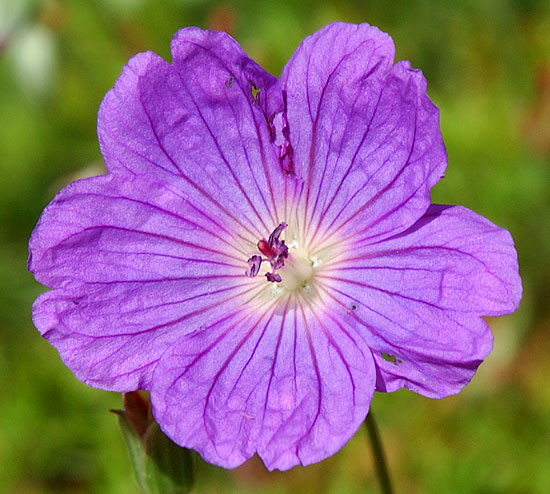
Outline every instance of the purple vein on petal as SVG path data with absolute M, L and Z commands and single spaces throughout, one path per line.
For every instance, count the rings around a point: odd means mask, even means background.
M 301 220 L 303 215 L 298 213 L 299 204 L 304 193 L 307 189 L 305 181 L 294 178 L 292 179 L 287 177 L 284 181 L 284 199 L 283 212 L 284 218 L 294 218 L 297 231 L 306 231 L 301 228 Z
M 254 116 L 252 106 L 249 104 L 248 109 L 255 127 L 259 142 L 259 150 L 261 157 L 262 168 L 263 170 L 270 198 L 271 206 L 267 203 L 264 193 L 265 192 L 258 182 L 256 174 L 257 175 L 258 168 L 253 168 L 251 160 L 248 156 L 248 151 L 245 146 L 243 149 L 247 157 L 246 163 L 252 178 L 266 209 L 270 217 L 271 224 L 277 224 L 279 216 L 277 211 L 278 207 L 277 200 L 276 202 L 272 181 L 272 177 L 269 171 L 270 169 L 267 163 L 267 159 L 265 155 L 265 144 L 263 138 L 262 133 Z M 239 84 L 238 86 L 242 93 L 246 96 L 246 90 Z M 232 106 L 232 110 L 235 115 L 236 109 Z M 239 135 L 241 135 L 241 130 L 238 129 Z M 271 168 L 274 170 L 277 168 L 273 167 Z M 243 138 L 240 142 L 244 142 Z
M 94 375 L 94 369 L 109 361 L 114 356 L 118 354 L 128 344 L 124 341 L 110 352 L 103 357 L 95 361 L 93 365 L 90 366 L 87 373 L 87 380 L 95 381 L 90 377 Z M 120 370 L 117 370 L 117 377 L 120 378 L 123 376 L 128 376 L 128 375 L 137 373 L 138 371 L 155 365 L 159 360 L 159 358 L 150 361 L 146 361 L 143 365 L 130 369 L 126 372 L 120 372 Z
M 278 209 L 278 201 L 276 200 L 275 193 L 272 181 L 273 179 L 273 174 L 278 167 L 273 166 L 269 166 L 265 152 L 267 146 L 256 118 L 254 118 L 253 107 L 252 105 L 247 105 L 247 109 L 250 114 L 259 140 L 259 144 L 258 148 L 261 155 L 262 166 L 269 192 L 271 201 L 271 208 L 266 202 L 263 194 L 264 190 L 258 183 L 256 179 L 256 174 L 253 168 L 251 160 L 247 160 L 247 164 L 251 175 L 257 188 L 261 195 L 267 210 L 270 214 L 272 223 L 275 224 L 279 222 Z M 247 95 L 248 87 L 243 87 L 239 84 L 237 84 L 246 101 Z M 264 114 L 264 119 L 267 126 L 267 119 Z M 235 113 L 235 108 L 232 107 L 233 113 Z M 230 70 L 224 65 L 228 71 Z M 244 138 L 240 141 L 244 142 Z
M 207 122 L 199 106 L 193 97 L 193 92 L 186 87 L 185 88 L 189 95 L 189 96 L 196 108 L 197 113 L 200 117 L 208 133 L 211 137 L 223 163 L 225 165 L 242 194 L 243 197 L 249 205 L 259 221 L 264 230 L 268 230 L 269 226 L 265 223 L 263 218 L 258 211 L 256 206 L 247 193 L 239 180 L 235 175 L 234 171 L 227 158 L 221 149 L 219 143 Z M 258 224 L 252 218 L 246 218 L 252 225 L 256 226 Z
M 230 292 L 242 288 L 247 288 L 241 292 L 233 294 L 224 299 L 199 310 L 192 311 L 194 315 L 200 312 L 204 312 L 218 306 L 230 301 L 240 296 L 243 296 L 255 289 L 244 283 L 236 285 L 232 284 L 218 289 L 196 294 L 186 298 L 165 302 L 157 303 L 153 306 L 149 306 L 142 309 L 132 309 L 131 312 L 133 313 L 148 312 L 152 307 L 164 307 L 176 306 L 186 302 L 195 301 L 200 301 L 203 297 L 211 298 L 217 295 L 223 294 L 225 292 Z M 167 280 L 156 280 L 154 282 L 163 282 Z M 201 280 L 202 278 L 196 278 L 196 280 Z M 139 281 L 140 284 L 144 282 Z
M 360 214 L 367 210 L 381 197 L 392 188 L 395 183 L 406 170 L 409 165 L 409 159 L 414 149 L 414 136 L 413 138 L 409 155 L 390 182 L 379 190 L 374 196 L 339 224 L 335 226 L 336 222 L 345 209 L 354 201 L 357 195 L 361 193 L 361 187 L 358 187 L 356 191 L 347 201 L 342 207 L 338 214 L 334 216 L 333 221 L 327 226 L 326 231 L 337 233 L 343 229 L 346 225 Z M 345 241 L 351 238 L 355 238 L 362 233 L 371 231 L 373 227 L 389 217 L 412 200 L 421 189 L 426 186 L 426 182 L 423 181 L 397 205 L 393 207 L 370 223 L 355 231 L 346 238 L 342 238 Z M 392 233 L 385 231 L 374 235 L 365 237 L 364 240 L 371 240 L 377 237 L 387 237 Z
M 196 309 L 192 311 L 188 312 L 177 318 L 142 330 L 126 333 L 117 333 L 116 336 L 130 336 L 140 334 L 150 333 L 158 330 L 179 324 L 195 316 L 206 313 L 211 310 L 219 307 L 230 302 L 239 307 L 247 304 L 249 301 L 254 299 L 254 295 L 245 301 L 244 296 L 249 293 L 258 291 L 255 286 L 250 286 L 250 283 L 244 283 L 240 285 L 232 285 L 216 291 L 205 292 L 188 298 L 166 303 L 159 306 L 176 305 L 198 299 L 202 297 L 206 297 L 210 298 L 214 294 L 241 288 L 244 290 L 229 295 L 221 300 L 217 300 L 208 305 Z M 94 335 L 94 338 L 100 339 L 103 338 L 110 338 L 114 335 Z M 87 335 L 82 333 L 73 329 L 73 333 Z M 202 280 L 204 277 L 197 277 L 196 280 Z M 237 303 L 239 301 L 243 302 L 241 304 Z
M 317 235 L 322 224 L 340 192 L 343 185 L 354 165 L 357 155 L 361 149 L 366 138 L 370 131 L 371 124 L 376 114 L 376 110 L 372 115 L 370 121 L 365 125 L 366 129 L 349 164 L 333 194 L 330 198 L 322 197 L 321 192 L 322 187 L 318 188 L 311 218 L 311 224 L 316 216 L 319 218 L 316 222 L 316 228 L 311 234 L 311 241 L 312 243 L 316 242 Z M 327 152 L 322 177 L 325 176 L 326 169 L 328 166 L 328 159 L 329 155 Z M 340 161 L 342 151 L 345 146 L 341 146 L 339 152 L 336 162 Z M 346 134 L 352 119 L 348 119 L 346 123 L 346 128 L 343 133 Z M 319 199 L 324 199 L 322 207 L 318 206 Z M 361 92 L 357 91 L 356 100 L 361 96 Z M 381 90 L 378 97 L 381 98 Z M 321 177 L 320 183 L 324 182 Z
M 345 182 L 354 166 L 358 154 L 361 150 L 363 144 L 369 133 L 372 122 L 376 115 L 376 111 L 374 111 L 372 116 L 366 127 L 366 129 L 360 142 L 349 165 L 329 200 L 325 199 L 322 210 L 319 214 L 319 220 L 317 223 L 317 227 L 314 232 L 312 238 L 313 243 L 320 232 L 320 229 L 325 219 L 330 217 L 328 213 L 334 205 L 337 198 L 340 193 Z M 356 187 L 356 191 L 353 195 L 340 209 L 333 218 L 332 222 L 324 228 L 324 231 L 330 231 L 332 227 L 341 214 L 361 191 L 365 187 L 367 186 L 370 180 L 364 184 Z M 377 169 L 372 172 L 371 177 L 376 175 L 388 162 L 387 158 Z M 380 101 L 382 92 L 380 92 L 378 96 Z M 339 157 L 341 156 L 342 147 L 340 150 Z M 372 152 L 373 154 L 376 150 L 376 147 Z M 380 147 L 381 143 L 377 146 Z M 322 235 L 325 236 L 326 232 Z M 346 126 L 349 124 L 349 120 Z
M 166 282 L 173 281 L 198 281 L 209 280 L 213 281 L 217 280 L 230 279 L 239 280 L 243 278 L 242 274 L 228 275 L 221 275 L 216 274 L 212 275 L 203 275 L 189 276 L 167 277 L 165 276 L 158 278 L 131 279 L 127 280 L 105 281 L 90 281 L 85 284 L 92 286 L 121 284 L 119 285 L 139 283 L 137 284 Z
M 382 332 L 378 332 L 374 327 L 359 317 L 354 311 L 350 312 L 348 306 L 342 302 L 341 298 L 331 292 L 335 292 L 342 296 L 355 302 L 359 305 L 363 305 L 363 302 L 347 293 L 344 292 L 332 286 L 322 285 L 322 292 L 336 303 L 358 323 L 369 330 L 373 334 L 379 337 L 386 343 L 393 346 L 393 344 L 390 340 L 386 338 Z M 385 319 L 393 323 L 394 321 L 383 314 L 376 312 L 376 313 Z M 365 306 L 367 309 L 372 310 L 370 306 Z M 406 328 L 402 328 L 407 330 L 408 333 L 410 331 Z
M 270 394 L 273 383 L 279 350 L 286 324 L 287 317 L 291 314 L 294 318 L 294 337 L 296 342 L 296 337 L 297 325 L 296 321 L 297 317 L 297 310 L 289 311 L 290 304 L 291 302 L 289 297 L 286 302 L 282 315 L 277 341 L 271 367 L 270 377 L 266 388 L 262 420 L 265 423 Z M 280 423 L 276 430 L 272 432 L 272 434 L 268 444 L 276 440 L 279 431 L 286 425 L 286 421 L 281 423 Z M 298 375 L 296 367 L 294 364 L 294 389 L 296 393 L 296 379 Z M 296 349 L 295 351 L 294 350 L 296 356 Z
M 342 62 L 343 58 L 332 71 L 329 75 L 323 87 L 317 104 L 315 118 L 311 113 L 311 107 L 310 110 L 310 114 L 312 118 L 312 125 L 310 149 L 308 163 L 308 168 L 307 183 L 311 185 L 315 159 L 315 152 L 317 145 L 317 129 L 320 116 L 320 110 L 325 94 L 328 85 L 331 79 Z M 305 194 L 305 203 L 304 207 L 305 211 L 305 219 L 314 215 L 309 213 L 309 207 L 311 187 L 307 187 Z M 309 225 L 304 222 L 304 229 L 302 232 L 302 238 L 306 238 L 307 232 Z M 309 80 L 309 71 L 311 59 L 308 59 L 306 81 Z M 310 104 L 309 91 L 309 84 L 306 84 L 306 88 L 308 96 L 308 105 Z
M 372 285 L 352 279 L 343 278 L 343 277 L 321 275 L 318 277 L 327 280 L 345 283 L 355 286 L 359 286 L 363 288 L 372 290 L 380 292 L 390 296 L 395 299 L 403 299 L 428 306 L 436 309 L 443 310 L 442 308 L 434 304 L 424 300 L 416 298 L 410 297 L 401 293 L 385 289 Z
M 371 231 L 373 227 L 380 223 L 392 215 L 402 207 L 411 201 L 419 190 L 425 185 L 421 184 L 408 196 L 402 200 L 399 204 L 391 208 L 385 213 L 381 215 L 374 221 L 354 231 L 345 237 L 337 237 L 337 240 L 332 244 L 325 243 L 333 237 L 327 236 L 325 241 L 319 246 L 319 250 L 326 249 L 333 249 L 338 243 L 352 241 L 357 245 L 361 243 L 374 244 L 380 239 L 384 240 L 392 235 L 396 232 L 400 232 L 405 228 L 401 224 L 389 230 L 380 231 L 373 234 L 358 238 L 359 234 Z M 349 217 L 333 231 L 333 230 L 326 229 L 332 233 L 336 233 L 343 229 L 345 225 L 354 219 L 358 215 L 365 211 L 371 205 L 381 196 L 383 192 L 390 188 L 390 184 L 374 196 L 367 204 L 356 211 L 353 215 Z
M 269 397 L 271 390 L 271 388 L 275 374 L 275 369 L 277 362 L 278 355 L 282 339 L 285 326 L 286 319 L 289 313 L 290 298 L 286 301 L 282 312 L 282 316 L 280 326 L 278 332 L 278 336 L 276 345 L 274 349 L 272 362 L 270 376 L 266 388 L 264 404 L 263 408 L 263 412 L 262 421 L 266 422 L 265 421 L 267 412 L 267 408 L 269 403 Z
M 230 344 L 233 348 L 225 360 L 220 365 L 218 371 L 212 380 L 210 387 L 205 399 L 204 410 L 206 416 L 206 409 L 209 405 L 211 395 L 218 381 L 229 365 L 235 356 L 256 331 L 261 321 L 265 317 L 266 313 L 256 314 L 258 318 L 255 322 L 251 324 L 248 330 L 243 337 Z M 234 331 L 228 329 L 222 332 L 216 340 L 211 345 L 198 355 L 194 361 L 187 367 L 186 371 L 198 362 L 205 354 L 210 352 L 212 348 L 216 346 L 225 339 L 229 338 Z M 240 324 L 250 318 L 250 314 L 242 313 L 240 318 L 233 322 L 231 328 L 239 327 Z M 222 324 L 227 320 L 233 318 L 236 313 L 232 313 L 224 318 L 215 322 L 212 326 L 218 326 Z
M 329 343 L 338 355 L 348 374 L 353 390 L 353 404 L 355 405 L 356 396 L 355 392 L 357 388 L 356 384 L 345 357 L 343 354 L 341 349 L 332 336 L 331 331 L 338 330 L 350 340 L 354 346 L 357 346 L 357 342 L 343 325 L 341 320 L 336 318 L 331 311 L 325 311 L 322 315 L 334 323 L 329 330 L 326 324 L 321 318 L 318 312 L 314 310 L 313 306 L 309 306 L 310 312 L 317 321 Z
M 256 323 L 252 325 L 250 333 L 257 330 L 260 325 L 261 321 L 268 315 L 267 319 L 263 325 L 263 328 L 259 332 L 257 341 L 241 371 L 232 388 L 231 392 L 234 391 L 239 381 L 240 381 L 249 365 L 253 362 L 260 343 L 266 334 L 266 333 L 269 328 L 274 316 L 274 311 L 268 309 L 260 313 Z M 239 343 L 238 347 L 242 346 L 244 340 Z M 276 302 L 272 305 L 275 306 Z
M 367 269 L 372 268 L 368 266 L 360 267 L 353 263 L 357 261 L 372 259 L 383 257 L 399 256 L 410 253 L 426 251 L 431 254 L 435 251 L 441 251 L 455 253 L 466 256 L 483 265 L 486 271 L 496 277 L 498 277 L 490 268 L 488 264 L 471 253 L 455 247 L 450 247 L 443 245 L 410 246 L 400 249 L 368 252 L 367 254 L 363 255 L 345 258 L 340 258 L 329 265 L 324 271 L 337 270 L 346 270 Z M 346 266 L 337 267 L 338 264 L 351 264 Z M 391 268 L 383 266 L 386 270 Z M 403 269 L 415 269 L 407 267 Z
M 276 204 L 271 183 L 271 179 L 266 162 L 262 136 L 254 115 L 251 104 L 247 106 L 259 140 L 259 150 L 262 157 L 262 162 L 264 171 L 269 187 L 271 195 L 271 200 L 273 209 L 269 207 L 263 194 L 263 188 L 260 187 L 255 176 L 255 170 L 252 169 L 246 146 L 243 146 L 243 151 L 247 158 L 248 169 L 265 206 L 266 210 L 271 214 L 271 219 L 272 223 L 277 223 Z M 233 169 L 220 147 L 218 141 L 204 117 L 200 107 L 194 98 L 193 92 L 186 86 L 179 72 L 178 76 L 195 107 L 204 125 L 214 142 L 223 163 L 226 167 L 262 225 L 265 231 L 270 227 L 264 223 L 263 218 L 258 211 L 240 181 L 235 174 Z M 223 68 L 229 73 L 231 73 L 224 60 L 213 54 L 211 50 L 194 43 L 195 48 L 208 52 L 211 56 L 215 57 Z M 247 99 L 247 91 L 239 84 L 237 84 L 245 99 Z M 234 106 L 230 105 L 232 112 L 236 115 Z M 239 141 L 244 144 L 244 138 Z M 238 129 L 240 136 L 242 130 Z M 273 216 L 272 212 L 276 213 Z
M 321 115 L 321 108 L 325 96 L 325 92 L 336 72 L 344 62 L 367 44 L 366 42 L 362 42 L 351 52 L 346 54 L 339 62 L 328 76 L 322 89 L 317 108 L 317 112 L 314 121 L 314 127 L 312 133 L 312 141 L 310 155 L 309 174 L 308 181 L 311 182 L 312 169 L 315 158 L 316 132 L 318 121 Z M 313 242 L 319 227 L 340 191 L 340 187 L 347 177 L 349 172 L 353 167 L 356 157 L 361 148 L 363 143 L 369 132 L 372 121 L 376 114 L 375 110 L 372 116 L 366 127 L 364 134 L 350 163 L 339 185 L 336 189 L 329 203 L 329 206 L 325 208 L 318 214 L 319 218 L 316 229 L 312 236 Z M 321 196 L 322 187 L 317 187 L 315 202 L 312 208 L 312 214 L 306 216 L 310 219 L 310 223 L 306 226 L 308 231 L 311 227 L 311 223 L 316 215 L 315 212 L 319 210 L 318 205 L 318 201 Z M 328 165 L 327 161 L 329 154 L 327 153 L 322 175 L 324 176 Z M 309 187 L 306 197 L 306 211 L 308 211 L 309 194 L 310 190 Z M 356 100 L 361 96 L 361 91 L 357 91 Z M 346 129 L 347 129 L 351 119 L 346 122 Z M 380 100 L 382 92 L 381 90 L 377 98 Z
M 115 200 L 126 201 L 141 205 L 167 215 L 183 222 L 195 228 L 198 228 L 216 238 L 221 242 L 233 249 L 238 250 L 239 243 L 234 237 L 235 233 L 231 230 L 224 227 L 211 216 L 207 214 L 202 210 L 193 204 L 188 202 L 186 206 L 191 206 L 197 212 L 214 224 L 221 231 L 227 233 L 227 236 L 221 235 L 215 231 L 206 228 L 204 223 L 200 224 L 172 211 L 163 208 L 156 204 L 125 196 L 108 196 Z M 103 198 L 104 194 L 90 192 L 82 195 Z M 178 197 L 185 198 L 170 187 L 168 187 L 170 191 L 174 193 Z M 248 253 L 240 249 L 241 255 L 246 256 Z M 242 241 L 247 239 L 241 235 L 237 238 Z M 148 233 L 141 230 L 134 230 L 138 233 Z M 115 228 L 114 226 L 104 225 L 105 228 Z M 155 235 L 162 236 L 155 233 L 150 232 L 151 235 Z M 236 257 L 239 261 L 242 261 L 241 257 Z M 233 241 L 229 240 L 228 236 L 233 238 Z M 165 237 L 167 240 L 169 237 Z
M 303 328 L 310 353 L 314 369 L 317 382 L 317 408 L 315 418 L 309 426 L 308 432 L 312 430 L 317 422 L 321 414 L 321 407 L 323 399 L 323 391 L 322 378 L 316 353 L 312 339 L 311 329 L 309 326 L 306 312 L 302 304 L 298 304 L 296 312 L 296 320 L 298 317 L 298 308 L 304 325 L 299 325 Z M 296 328 L 298 325 L 294 324 Z
M 96 231 L 114 230 L 122 232 L 127 232 L 161 239 L 170 241 L 180 245 L 215 254 L 219 254 L 220 250 L 215 248 L 211 248 L 204 245 L 192 243 L 184 240 L 162 234 L 117 226 L 110 226 L 105 225 L 101 226 L 97 226 L 89 227 L 67 237 L 64 241 L 66 241 L 78 236 L 85 232 Z M 242 257 L 238 255 L 232 255 L 228 252 L 223 253 L 224 258 L 233 258 L 237 262 L 239 266 L 242 264 Z
M 184 221 L 195 226 L 200 228 L 210 234 L 211 234 L 235 249 L 238 241 L 248 241 L 249 239 L 243 236 L 240 232 L 236 232 L 217 221 L 214 217 L 210 215 L 202 208 L 189 201 L 189 197 L 182 195 L 179 189 L 170 185 L 165 185 L 175 196 L 180 198 L 184 201 L 186 201 L 186 207 L 191 207 L 196 212 L 215 225 L 218 230 L 227 234 L 227 236 L 219 235 L 209 229 L 206 229 L 202 223 L 200 225 L 182 216 L 175 215 Z M 249 230 L 247 230 L 252 235 L 256 235 Z M 233 242 L 229 241 L 228 237 L 232 238 Z M 237 224 L 243 226 L 241 222 Z
M 179 177 L 182 178 L 190 185 L 230 218 L 245 230 L 253 237 L 261 236 L 261 231 L 256 223 L 249 218 L 245 217 L 249 225 L 253 227 L 253 231 L 242 222 L 242 218 L 237 217 L 226 208 L 210 194 L 184 173 L 181 167 L 173 159 L 163 145 L 159 137 L 149 114 L 142 104 L 145 113 L 149 121 L 158 146 L 174 167 L 180 171 Z M 263 221 L 258 214 L 258 213 L 254 208 L 254 211 L 263 225 Z M 221 156 L 225 164 L 230 167 L 223 155 Z M 198 111 L 202 120 L 203 116 L 198 108 Z M 209 127 L 207 126 L 208 131 L 213 136 Z M 213 138 L 218 148 L 217 140 L 213 137 Z M 246 194 L 245 195 L 248 201 L 251 201 Z M 266 231 L 269 228 L 265 227 Z M 195 101 L 192 102 L 196 105 Z
M 153 250 L 143 251 L 133 251 L 129 252 L 124 250 L 118 250 L 102 248 L 102 253 L 125 255 L 130 253 L 133 256 L 153 256 L 156 258 L 163 258 L 188 262 L 192 262 L 200 264 L 209 264 L 230 267 L 242 267 L 242 262 L 231 263 L 210 258 L 203 259 L 196 257 L 189 257 L 163 253 L 161 252 L 154 252 Z M 163 279 L 172 279 L 169 277 L 163 277 Z M 228 275 L 219 275 L 223 277 Z
M 241 370 L 239 376 L 235 381 L 229 395 L 233 392 L 246 369 L 254 359 L 257 350 L 261 340 L 264 336 L 274 315 L 273 311 L 268 310 L 260 312 L 254 311 L 250 313 L 245 311 L 233 311 L 214 321 L 205 328 L 204 331 L 214 330 L 216 327 L 237 328 L 242 326 L 247 328 L 245 333 L 239 340 L 231 337 L 237 333 L 235 330 L 227 329 L 223 331 L 188 364 L 180 374 L 178 378 L 181 378 L 195 366 L 202 358 L 223 341 L 228 339 L 228 345 L 233 347 L 230 353 L 220 365 L 219 369 L 212 380 L 203 405 L 203 414 L 206 430 L 209 428 L 206 422 L 206 411 L 209 405 L 210 398 L 219 380 L 237 353 L 243 348 L 245 344 L 255 334 L 259 335 L 257 341 L 246 363 Z M 267 316 L 267 320 L 262 322 Z M 230 326 L 227 321 L 231 321 Z M 234 318 L 239 315 L 238 319 Z M 177 382 L 177 378 L 173 382 Z
M 375 309 L 374 307 L 351 297 L 349 295 L 334 287 L 328 287 L 333 291 L 343 296 L 356 301 L 369 311 L 399 328 L 405 334 L 417 338 L 418 334 L 408 326 Z M 355 310 L 348 313 L 356 322 L 368 329 L 369 332 L 382 340 L 387 345 L 394 347 L 396 343 L 392 338 L 388 339 L 383 332 L 376 329 L 376 327 L 363 320 Z M 422 351 L 423 347 L 421 344 L 417 349 L 413 346 L 407 345 L 406 350 L 410 355 L 414 355 L 422 357 L 423 361 L 428 362 L 438 363 L 439 359 L 435 357 L 430 357 L 430 355 Z M 431 319 L 426 320 L 426 315 L 413 311 L 417 318 L 428 327 L 434 323 Z M 469 327 L 455 318 L 454 324 L 456 324 L 466 333 L 471 333 Z M 345 307 L 338 298 L 327 290 L 326 294 L 336 302 Z M 442 314 L 446 314 L 450 312 L 437 306 L 430 307 Z M 441 342 L 443 348 L 448 347 L 448 343 Z M 411 307 L 403 307 L 405 310 L 410 311 Z M 401 298 L 406 299 L 406 297 Z

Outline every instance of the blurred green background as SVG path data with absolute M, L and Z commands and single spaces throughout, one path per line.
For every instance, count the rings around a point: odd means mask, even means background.
M 26 271 L 26 243 L 42 209 L 64 183 L 84 174 L 99 173 L 102 165 L 95 132 L 97 108 L 131 54 L 150 49 L 169 59 L 169 41 L 179 27 L 195 25 L 229 31 L 259 63 L 276 75 L 302 38 L 331 21 L 369 22 L 390 33 L 395 40 L 398 59 L 408 59 L 428 76 L 430 96 L 441 109 L 442 128 L 449 154 L 449 172 L 433 191 L 435 202 L 464 204 L 512 231 L 518 247 L 525 294 L 520 310 L 514 315 L 490 321 L 496 338 L 495 349 L 470 385 L 460 395 L 436 402 L 405 391 L 376 396 L 373 402 L 397 492 L 416 493 L 550 493 L 550 187 L 550 3 L 546 0 L 465 0 L 445 3 L 437 0 L 346 1 L 246 0 L 220 2 L 195 0 L 0 0 L 0 491 L 10 493 L 133 493 L 136 489 L 116 418 L 107 410 L 120 407 L 120 395 L 86 388 L 62 365 L 55 350 L 39 337 L 30 320 L 30 305 L 42 289 Z M 233 472 L 203 466 L 200 493 L 351 493 L 378 492 L 365 431 L 361 430 L 340 453 L 320 464 L 283 473 L 267 473 L 256 459 Z

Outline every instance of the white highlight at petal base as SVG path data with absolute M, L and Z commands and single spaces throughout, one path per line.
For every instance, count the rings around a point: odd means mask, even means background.
M 256 285 L 257 290 L 252 298 L 248 302 L 251 310 L 267 310 L 268 306 L 272 310 L 287 307 L 295 309 L 299 306 L 303 306 L 307 311 L 314 307 L 316 311 L 325 307 L 324 298 L 318 285 L 321 274 L 335 262 L 341 259 L 342 255 L 346 250 L 344 243 L 333 237 L 325 238 L 312 242 L 310 236 L 297 225 L 304 225 L 304 208 L 290 208 L 293 214 L 285 223 L 289 224 L 282 233 L 281 238 L 288 248 L 288 256 L 284 261 L 284 265 L 275 271 L 281 278 L 281 282 L 271 282 L 266 279 L 266 273 L 270 272 L 272 266 L 267 262 L 263 262 L 257 276 L 251 278 L 250 282 Z M 249 244 L 254 245 L 253 239 Z

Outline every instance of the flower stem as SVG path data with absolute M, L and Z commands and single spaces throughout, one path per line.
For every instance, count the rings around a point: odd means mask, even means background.
M 381 494 L 392 494 L 393 491 L 383 450 L 380 435 L 377 428 L 373 413 L 371 408 L 365 420 L 365 424 L 367 429 L 372 449 L 375 466 L 380 485 Z

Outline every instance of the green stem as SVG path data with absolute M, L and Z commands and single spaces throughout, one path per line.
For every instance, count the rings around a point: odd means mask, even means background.
M 365 422 L 372 448 L 373 456 L 381 491 L 382 494 L 392 494 L 393 491 L 383 450 L 380 435 L 371 409 L 366 417 Z

